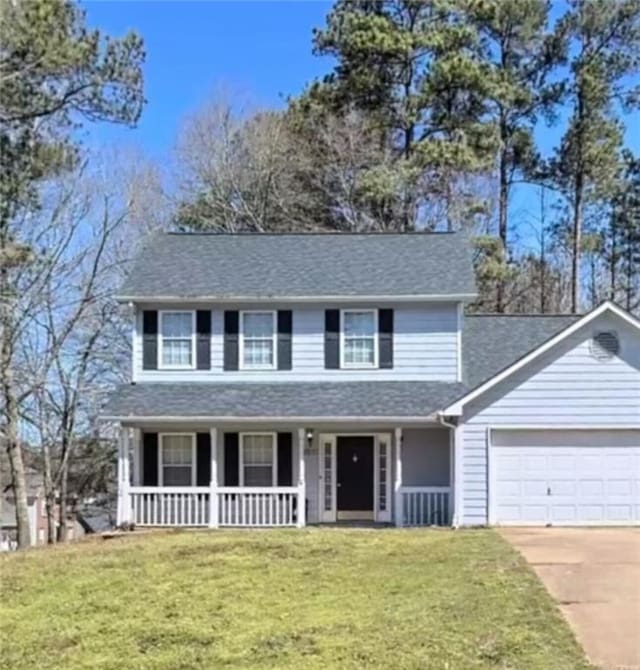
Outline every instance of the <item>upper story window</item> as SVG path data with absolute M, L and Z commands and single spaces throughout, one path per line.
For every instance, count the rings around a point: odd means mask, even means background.
M 159 353 L 160 367 L 166 369 L 193 369 L 195 365 L 195 311 L 161 311 L 159 314 L 160 318 L 159 339 Z
M 276 369 L 277 342 L 276 311 L 252 311 L 250 312 L 241 312 L 241 328 L 240 365 L 241 369 Z
M 277 481 L 276 454 L 276 442 L 275 435 L 271 433 L 265 434 L 241 434 L 241 453 L 240 486 L 275 486 Z
M 378 367 L 377 321 L 377 310 L 341 310 L 341 368 L 373 368 Z
M 162 434 L 160 438 L 160 456 L 159 463 L 160 467 L 159 486 L 190 486 L 195 485 L 195 436 L 191 434 Z

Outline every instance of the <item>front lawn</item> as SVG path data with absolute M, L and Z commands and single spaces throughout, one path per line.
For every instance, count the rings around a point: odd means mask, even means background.
M 98 540 L 0 557 L 0 668 L 23 669 L 159 670 L 239 668 L 318 669 L 428 669 L 575 670 L 589 667 L 572 635 L 543 588 L 516 553 L 492 531 L 307 529 L 302 531 L 177 532 L 139 535 L 108 541 Z

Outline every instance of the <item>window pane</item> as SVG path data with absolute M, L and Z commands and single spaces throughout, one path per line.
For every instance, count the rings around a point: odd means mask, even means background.
M 272 470 L 271 466 L 245 466 L 244 479 L 244 486 L 272 486 L 273 481 L 272 478 Z
M 254 337 L 271 338 L 273 335 L 273 313 L 246 313 L 243 317 L 243 324 L 244 336 L 249 338 Z
M 372 337 L 375 333 L 375 321 L 373 312 L 344 312 L 344 332 L 345 336 L 367 336 Z
M 183 313 L 173 312 L 162 314 L 162 333 L 163 337 L 186 337 L 190 338 L 192 333 L 192 313 Z
M 270 435 L 244 435 L 243 440 L 244 486 L 272 486 L 273 482 L 273 437 Z
M 370 338 L 345 338 L 344 347 L 345 345 L 344 359 L 346 364 L 367 364 L 372 365 L 374 362 L 374 340 Z
M 163 466 L 163 486 L 191 486 L 191 466 L 172 466 Z
M 168 366 L 190 366 L 192 363 L 192 343 L 191 339 L 185 340 L 170 340 L 164 339 L 162 347 L 162 364 Z
M 268 366 L 273 365 L 273 343 L 272 339 L 264 340 L 244 340 L 244 363 L 248 366 Z
M 244 451 L 243 456 L 245 464 L 258 465 L 272 465 L 273 450 L 272 449 L 273 439 L 271 435 L 245 435 L 243 438 L 243 445 Z
M 190 436 L 186 435 L 167 435 L 163 437 L 163 464 L 176 465 L 181 465 L 190 466 L 192 463 L 192 440 Z

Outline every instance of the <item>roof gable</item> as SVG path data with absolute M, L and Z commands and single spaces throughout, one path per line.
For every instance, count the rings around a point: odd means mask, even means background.
M 461 416 L 464 406 L 545 353 L 570 336 L 603 314 L 609 313 L 621 319 L 640 331 L 640 322 L 633 316 L 612 302 L 607 301 L 582 317 L 575 320 L 559 332 L 542 343 L 482 383 L 477 386 L 440 412 L 439 414 L 444 415 Z
M 367 234 L 157 234 L 152 236 L 139 255 L 119 297 L 123 300 L 162 299 L 210 299 L 227 300 L 287 298 L 409 297 L 418 299 L 424 297 L 466 299 L 475 295 L 471 244 L 464 235 L 440 233 Z

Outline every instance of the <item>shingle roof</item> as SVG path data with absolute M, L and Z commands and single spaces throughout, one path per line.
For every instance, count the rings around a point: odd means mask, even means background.
M 159 417 L 163 416 L 244 418 L 261 417 L 380 417 L 426 417 L 461 395 L 466 390 L 462 384 L 438 382 L 405 382 L 267 383 L 252 384 L 248 383 L 225 384 L 204 383 L 155 383 L 124 385 L 113 394 L 103 412 L 104 417 Z
M 394 234 L 320 234 L 157 234 L 152 236 L 138 257 L 128 279 L 120 292 L 120 298 L 162 297 L 187 298 L 269 298 L 339 296 L 471 295 L 476 293 L 473 272 L 471 243 L 461 234 L 434 233 Z
M 462 341 L 464 381 L 467 386 L 472 389 L 498 373 L 582 317 L 575 315 L 465 315 Z

